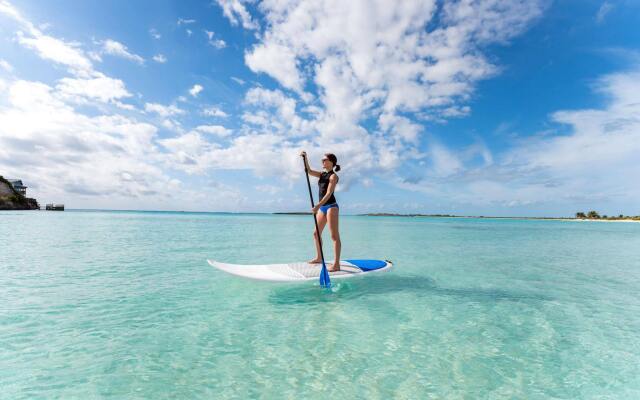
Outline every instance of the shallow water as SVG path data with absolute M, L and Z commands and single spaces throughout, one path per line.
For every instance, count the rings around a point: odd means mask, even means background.
M 207 266 L 206 258 L 235 263 L 264 263 L 305 260 L 312 256 L 310 216 L 236 215 L 197 213 L 103 212 L 0 212 L 0 399 L 65 398 L 381 398 L 496 398 L 561 399 L 594 398 L 629 399 L 640 395 L 640 224 L 523 220 L 374 217 L 342 216 L 343 257 L 391 259 L 396 267 L 388 273 L 342 282 L 327 292 L 314 285 L 261 283 L 228 276 Z

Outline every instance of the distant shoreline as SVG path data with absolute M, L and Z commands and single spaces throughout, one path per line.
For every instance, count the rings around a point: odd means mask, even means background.
M 460 218 L 483 219 L 516 219 L 539 220 L 550 220 L 573 221 L 587 221 L 610 222 L 640 222 L 640 218 L 636 217 L 618 218 L 620 217 L 596 218 L 587 218 L 565 217 L 535 217 L 513 216 L 464 216 L 444 214 L 406 214 L 384 213 L 366 213 L 357 215 L 362 216 L 387 217 L 412 217 L 435 218 Z
M 513 216 L 467 216 L 443 214 L 410 214 L 388 213 L 366 213 L 362 214 L 356 214 L 352 216 L 385 217 L 407 217 L 430 218 L 450 218 L 473 219 L 506 219 L 529 220 L 547 220 L 570 221 L 582 221 L 587 222 L 591 221 L 606 222 L 640 222 L 640 218 L 586 218 L 564 217 L 535 217 Z M 310 215 L 310 212 L 274 212 L 270 214 L 283 215 Z
M 625 218 L 615 217 L 586 218 L 566 217 L 537 217 L 515 216 L 472 216 L 441 214 L 412 214 L 390 213 L 364 213 L 362 214 L 345 214 L 345 216 L 388 217 L 404 217 L 427 218 L 447 218 L 470 219 L 502 219 L 525 220 L 569 221 L 578 222 L 640 222 L 640 217 L 629 217 Z M 74 212 L 109 212 L 132 213 L 161 213 L 184 214 L 205 214 L 228 215 L 311 215 L 311 212 L 305 211 L 281 212 L 239 212 L 217 211 L 193 211 L 171 210 L 125 210 L 103 209 L 67 209 L 67 211 Z M 18 211 L 16 210 L 6 210 L 9 211 Z

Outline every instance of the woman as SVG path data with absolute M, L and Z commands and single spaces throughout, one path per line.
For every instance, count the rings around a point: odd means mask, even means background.
M 327 271 L 334 272 L 340 270 L 340 260 L 341 242 L 338 228 L 339 212 L 339 208 L 334 195 L 334 191 L 339 179 L 335 172 L 340 171 L 340 167 L 337 163 L 336 155 L 328 153 L 322 158 L 323 172 L 312 170 L 309 166 L 305 151 L 300 154 L 304 158 L 305 165 L 309 175 L 319 178 L 319 200 L 312 210 L 316 217 L 319 232 L 321 234 L 328 221 L 331 238 L 334 244 L 334 249 L 335 259 L 333 264 Z M 308 263 L 321 263 L 320 242 L 315 228 L 313 233 L 317 254 L 315 258 Z

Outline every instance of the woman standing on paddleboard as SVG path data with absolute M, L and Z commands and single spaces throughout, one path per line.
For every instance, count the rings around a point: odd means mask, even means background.
M 334 154 L 328 153 L 322 158 L 323 172 L 312 170 L 309 166 L 305 151 L 300 153 L 304 160 L 305 165 L 309 175 L 319 178 L 319 200 L 312 210 L 316 217 L 318 229 L 321 235 L 326 224 L 328 223 L 334 247 L 335 260 L 333 265 L 327 270 L 331 272 L 340 270 L 340 260 L 341 242 L 339 232 L 339 208 L 336 200 L 334 194 L 335 189 L 339 179 L 335 172 L 340 171 L 340 167 L 337 163 L 337 158 Z M 321 257 L 320 243 L 316 230 L 313 233 L 317 256 L 308 263 L 318 263 L 322 262 Z

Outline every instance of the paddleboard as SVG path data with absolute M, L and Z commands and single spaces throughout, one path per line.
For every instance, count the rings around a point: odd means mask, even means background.
M 208 260 L 209 264 L 217 269 L 230 274 L 250 279 L 277 282 L 289 282 L 319 280 L 322 264 L 310 264 L 306 262 L 301 262 L 281 264 L 253 265 L 244 265 L 223 263 L 212 260 Z M 339 271 L 329 272 L 331 280 L 349 278 L 387 271 L 393 266 L 393 262 L 389 261 L 363 259 L 341 260 Z M 327 266 L 333 265 L 332 261 L 326 263 Z

